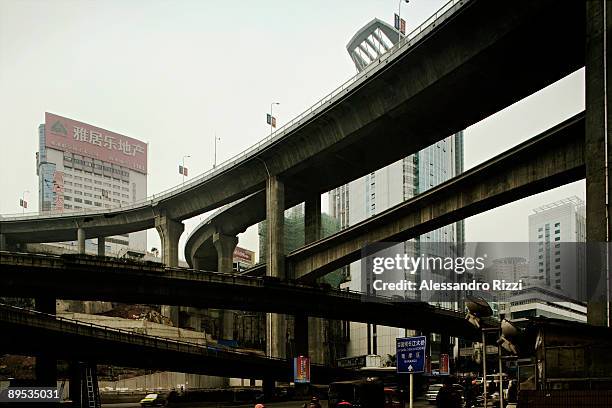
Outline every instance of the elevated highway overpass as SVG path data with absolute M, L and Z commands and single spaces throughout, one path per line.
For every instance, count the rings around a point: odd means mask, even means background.
M 585 113 L 581 112 L 556 126 L 436 187 L 411 199 L 339 232 L 311 243 L 288 254 L 286 258 L 286 267 L 290 276 L 302 281 L 312 281 L 329 272 L 359 259 L 361 250 L 369 243 L 385 241 L 398 242 L 407 240 L 449 224 L 528 196 L 585 178 L 584 142 L 585 138 Z M 234 234 L 243 231 L 249 226 L 265 219 L 265 193 L 260 192 L 228 206 L 205 221 L 189 235 L 185 248 L 185 256 L 190 265 L 213 269 L 217 264 L 217 252 L 213 243 L 215 231 L 222 227 L 225 234 Z M 245 273 L 265 275 L 265 264 Z
M 553 0 L 533 2 L 496 3 L 485 0 L 452 0 L 445 8 L 386 54 L 273 135 L 225 164 L 185 185 L 126 208 L 76 213 L 3 218 L 0 222 L 0 248 L 12 243 L 78 240 L 84 244 L 84 239 L 127 233 L 157 227 L 161 237 L 164 262 L 174 267 L 178 261 L 178 238 L 183 230 L 183 220 L 245 197 L 267 188 L 268 220 L 276 220 L 289 203 L 304 201 L 402 158 L 478 121 L 573 72 L 585 64 L 585 10 L 583 2 L 567 2 L 561 7 Z M 278 238 L 271 241 L 272 275 L 283 276 Z M 277 223 L 272 221 L 271 236 L 277 236 Z
M 58 359 L 70 361 L 84 361 L 128 367 L 145 368 L 220 376 L 246 378 L 263 378 L 284 381 L 292 381 L 292 362 L 286 359 L 270 358 L 256 354 L 234 351 L 222 348 L 140 334 L 130 331 L 84 323 L 47 314 L 0 304 L 0 331 L 5 334 L 0 337 L 0 347 L 4 352 L 26 355 L 51 355 Z M 325 383 L 338 378 L 351 378 L 351 372 L 313 364 L 311 368 L 313 380 Z
M 478 334 L 464 318 L 464 313 L 433 306 L 422 302 L 398 302 L 393 299 L 306 285 L 269 278 L 261 278 L 166 267 L 153 263 L 128 262 L 110 258 L 67 255 L 59 256 L 35 254 L 0 252 L 0 296 L 11 296 L 41 298 L 58 298 L 78 300 L 101 300 L 126 303 L 158 304 L 268 312 L 379 324 L 427 331 L 471 339 Z

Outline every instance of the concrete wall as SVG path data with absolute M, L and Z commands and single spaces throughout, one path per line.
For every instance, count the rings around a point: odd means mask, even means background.
M 137 333 L 168 338 L 201 344 L 211 343 L 216 344 L 202 332 L 198 332 L 146 321 L 126 319 L 114 317 L 102 316 L 79 313 L 68 313 L 64 312 L 59 314 L 59 316 L 66 318 L 99 325 L 137 332 Z
M 192 388 L 219 388 L 224 386 L 224 378 L 211 376 L 173 372 L 156 372 L 158 373 L 149 374 L 116 381 L 99 381 L 99 387 L 101 391 L 130 390 L 136 390 L 175 389 L 179 390 L 182 386 L 185 390 Z

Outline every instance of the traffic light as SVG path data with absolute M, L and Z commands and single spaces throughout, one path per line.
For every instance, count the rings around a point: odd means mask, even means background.
M 501 322 L 501 335 L 497 342 L 498 346 L 500 346 L 509 352 L 515 355 L 519 354 L 521 350 L 521 347 L 519 347 L 519 343 L 523 334 L 523 330 L 518 327 L 508 320 L 504 318 Z
M 486 300 L 481 297 L 474 296 L 470 296 L 466 299 L 465 303 L 468 310 L 466 317 L 467 320 L 476 327 L 480 329 L 481 327 L 481 318 L 484 318 L 492 316 L 493 312 Z

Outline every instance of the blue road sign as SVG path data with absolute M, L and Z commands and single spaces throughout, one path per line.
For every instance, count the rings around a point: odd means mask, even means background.
M 424 372 L 425 364 L 426 338 L 425 336 L 415 336 L 417 337 L 397 338 L 396 341 L 396 357 L 397 373 L 420 373 Z

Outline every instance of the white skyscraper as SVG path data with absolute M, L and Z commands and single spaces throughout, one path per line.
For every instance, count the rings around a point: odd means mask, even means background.
M 578 197 L 574 196 L 553 203 L 536 208 L 529 217 L 529 229 L 530 257 L 529 264 L 531 283 L 537 286 L 550 288 L 562 291 L 567 295 L 576 299 L 581 298 L 580 294 L 585 293 L 586 282 L 584 260 L 584 247 L 572 244 L 586 242 L 586 229 L 585 202 Z

